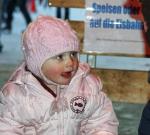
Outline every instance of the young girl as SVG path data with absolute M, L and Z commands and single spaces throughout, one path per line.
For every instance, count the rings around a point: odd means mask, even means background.
M 25 58 L 25 62 L 17 69 L 1 91 L 0 110 L 0 135 L 117 135 L 118 125 L 118 121 L 116 117 L 110 100 L 102 90 L 102 85 L 101 81 L 90 73 L 90 67 L 86 64 L 78 62 L 79 43 L 76 35 L 67 22 L 53 17 L 41 16 L 29 25 L 23 35 L 23 50 Z

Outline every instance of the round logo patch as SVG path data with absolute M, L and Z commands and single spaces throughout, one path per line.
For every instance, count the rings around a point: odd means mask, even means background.
M 84 111 L 85 106 L 87 102 L 87 101 L 84 97 L 80 96 L 76 96 L 78 97 L 73 97 L 75 98 L 71 99 L 70 104 L 70 106 L 73 112 L 78 113 L 83 113 Z

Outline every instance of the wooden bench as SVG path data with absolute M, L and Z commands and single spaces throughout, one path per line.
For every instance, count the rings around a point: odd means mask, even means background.
M 104 89 L 110 98 L 114 101 L 126 102 L 135 103 L 144 103 L 147 101 L 148 97 L 150 94 L 150 85 L 148 82 L 148 72 L 146 71 L 139 71 L 127 70 L 111 69 L 97 68 L 93 68 L 92 71 L 98 75 L 99 75 L 102 80 L 104 85 Z M 59 7 L 78 8 L 84 8 L 85 4 L 85 1 L 83 0 L 49 0 L 49 4 L 50 6 Z M 83 46 L 84 32 L 84 22 L 82 21 L 75 21 L 69 20 L 69 22 L 74 30 L 76 31 L 80 40 L 81 48 L 82 51 Z M 86 53 L 81 51 L 81 55 L 82 54 L 86 54 L 88 56 L 89 54 L 87 54 Z M 99 54 L 90 54 L 91 55 L 101 55 Z

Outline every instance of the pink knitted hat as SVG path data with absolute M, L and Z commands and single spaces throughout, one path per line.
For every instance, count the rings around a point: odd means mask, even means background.
M 41 67 L 42 65 L 47 59 L 62 53 L 70 51 L 79 51 L 79 42 L 77 37 L 75 31 L 71 29 L 71 28 L 67 22 L 63 20 L 48 16 L 39 16 L 36 20 L 29 24 L 29 25 L 23 35 L 22 39 L 23 45 L 23 49 L 25 60 L 26 63 L 28 68 L 32 73 L 41 78 L 43 78 L 43 76 L 41 74 Z

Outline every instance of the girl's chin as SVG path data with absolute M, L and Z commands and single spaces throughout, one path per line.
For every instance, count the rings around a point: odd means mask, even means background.
M 69 84 L 71 80 L 72 79 L 66 79 L 68 80 L 64 80 L 61 84 L 62 85 L 69 85 Z
M 62 78 L 61 80 L 56 82 L 55 80 L 56 85 L 57 84 L 62 85 L 69 85 L 69 84 L 71 80 L 71 78 L 67 79 L 69 78 Z

